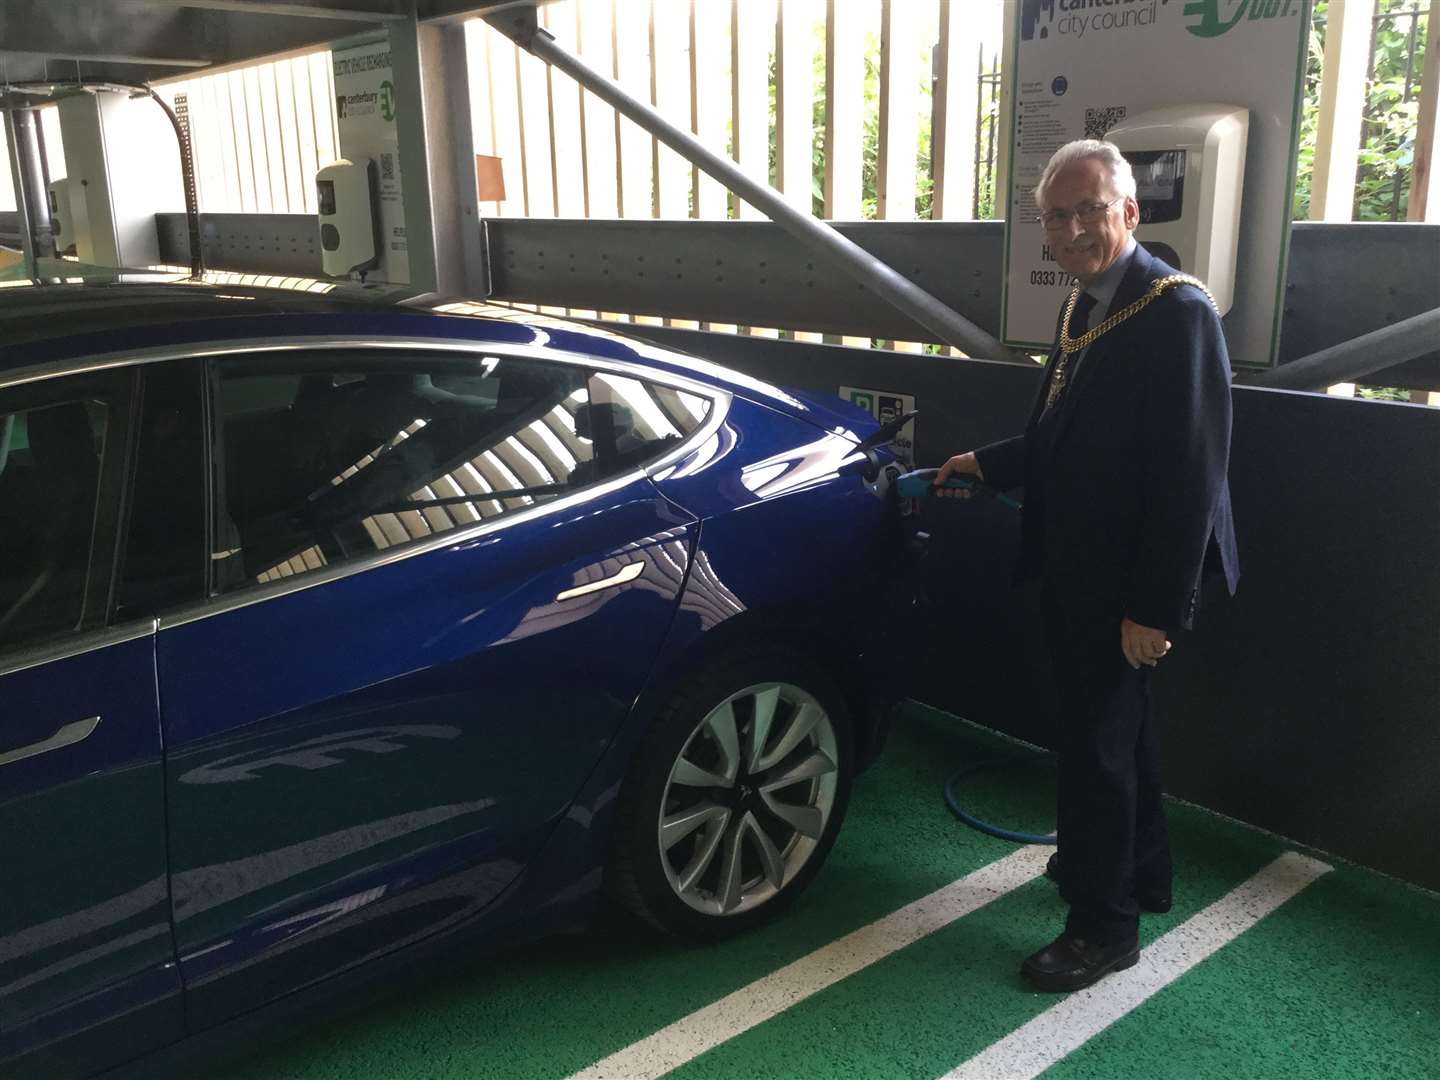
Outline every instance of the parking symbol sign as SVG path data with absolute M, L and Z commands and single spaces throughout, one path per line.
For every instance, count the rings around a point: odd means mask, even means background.
M 898 392 L 848 386 L 840 386 L 838 390 L 839 396 L 873 416 L 882 424 L 890 422 L 906 413 L 915 411 L 915 401 L 914 396 Z M 897 459 L 909 468 L 914 468 L 914 421 L 912 420 L 899 431 L 890 446 Z

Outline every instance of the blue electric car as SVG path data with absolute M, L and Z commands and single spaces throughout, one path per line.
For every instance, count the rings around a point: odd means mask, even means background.
M 901 553 L 897 512 L 857 445 L 876 425 L 840 400 L 782 389 L 634 340 L 509 309 L 388 296 L 356 286 L 119 280 L 0 287 L 0 1074 L 51 1077 L 105 1070 L 295 994 L 427 949 L 476 949 L 582 923 L 602 889 L 660 928 L 692 939 L 722 938 L 779 912 L 812 880 L 837 835 L 853 775 L 879 750 L 889 698 L 883 609 Z

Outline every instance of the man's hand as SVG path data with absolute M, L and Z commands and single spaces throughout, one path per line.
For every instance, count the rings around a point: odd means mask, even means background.
M 1167 640 L 1165 631 L 1141 625 L 1126 617 L 1121 620 L 1121 648 L 1126 660 L 1132 668 L 1137 669 L 1143 664 L 1147 666 L 1156 666 L 1159 660 L 1167 654 L 1171 647 L 1171 642 Z
M 936 496 L 966 498 L 971 497 L 972 491 L 967 488 L 944 488 L 944 483 L 952 475 L 971 475 L 983 482 L 984 476 L 978 460 L 972 451 L 951 457 L 941 466 L 933 482 L 934 486 L 933 492 Z

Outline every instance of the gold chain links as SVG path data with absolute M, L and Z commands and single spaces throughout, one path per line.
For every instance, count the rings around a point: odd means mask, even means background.
M 1182 274 L 1176 274 L 1154 279 L 1143 296 L 1107 318 L 1098 326 L 1087 331 L 1078 338 L 1072 338 L 1069 333 L 1072 315 L 1081 291 L 1078 286 L 1073 289 L 1067 301 L 1060 345 L 1061 353 L 1068 354 L 1082 350 L 1107 331 L 1136 314 L 1160 295 L 1166 289 L 1177 284 L 1189 284 L 1199 288 L 1204 293 L 1218 313 L 1218 306 L 1205 284 L 1193 276 Z
M 1045 412 L 1053 407 L 1063 391 L 1067 381 L 1070 355 L 1084 349 L 1106 332 L 1135 315 L 1170 287 L 1181 284 L 1190 284 L 1202 290 L 1218 313 L 1218 306 L 1209 290 L 1202 281 L 1190 275 L 1177 274 L 1158 278 L 1151 282 L 1146 294 L 1104 320 L 1100 325 L 1087 331 L 1077 338 L 1072 338 L 1069 332 L 1073 313 L 1081 291 L 1078 286 L 1073 289 L 1066 304 L 1060 340 L 1060 352 L 1046 397 Z

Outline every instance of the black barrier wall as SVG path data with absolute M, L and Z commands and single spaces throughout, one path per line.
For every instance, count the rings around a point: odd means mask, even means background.
M 1237 387 L 1231 478 L 1243 575 L 1238 596 L 1210 604 L 1156 676 L 1167 789 L 1175 795 L 1293 839 L 1428 887 L 1440 887 L 1440 409 Z M 1048 746 L 1055 704 L 1037 625 L 1038 603 L 1030 589 L 1010 590 L 1007 574 L 1019 529 L 1015 514 L 991 500 L 974 500 L 933 509 L 935 551 L 927 565 L 928 605 L 916 613 L 911 696 L 998 730 Z M 846 384 L 913 393 L 918 401 L 917 460 L 924 465 L 1020 429 L 1040 372 L 1008 365 L 635 326 L 630 331 L 773 381 L 829 391 Z

